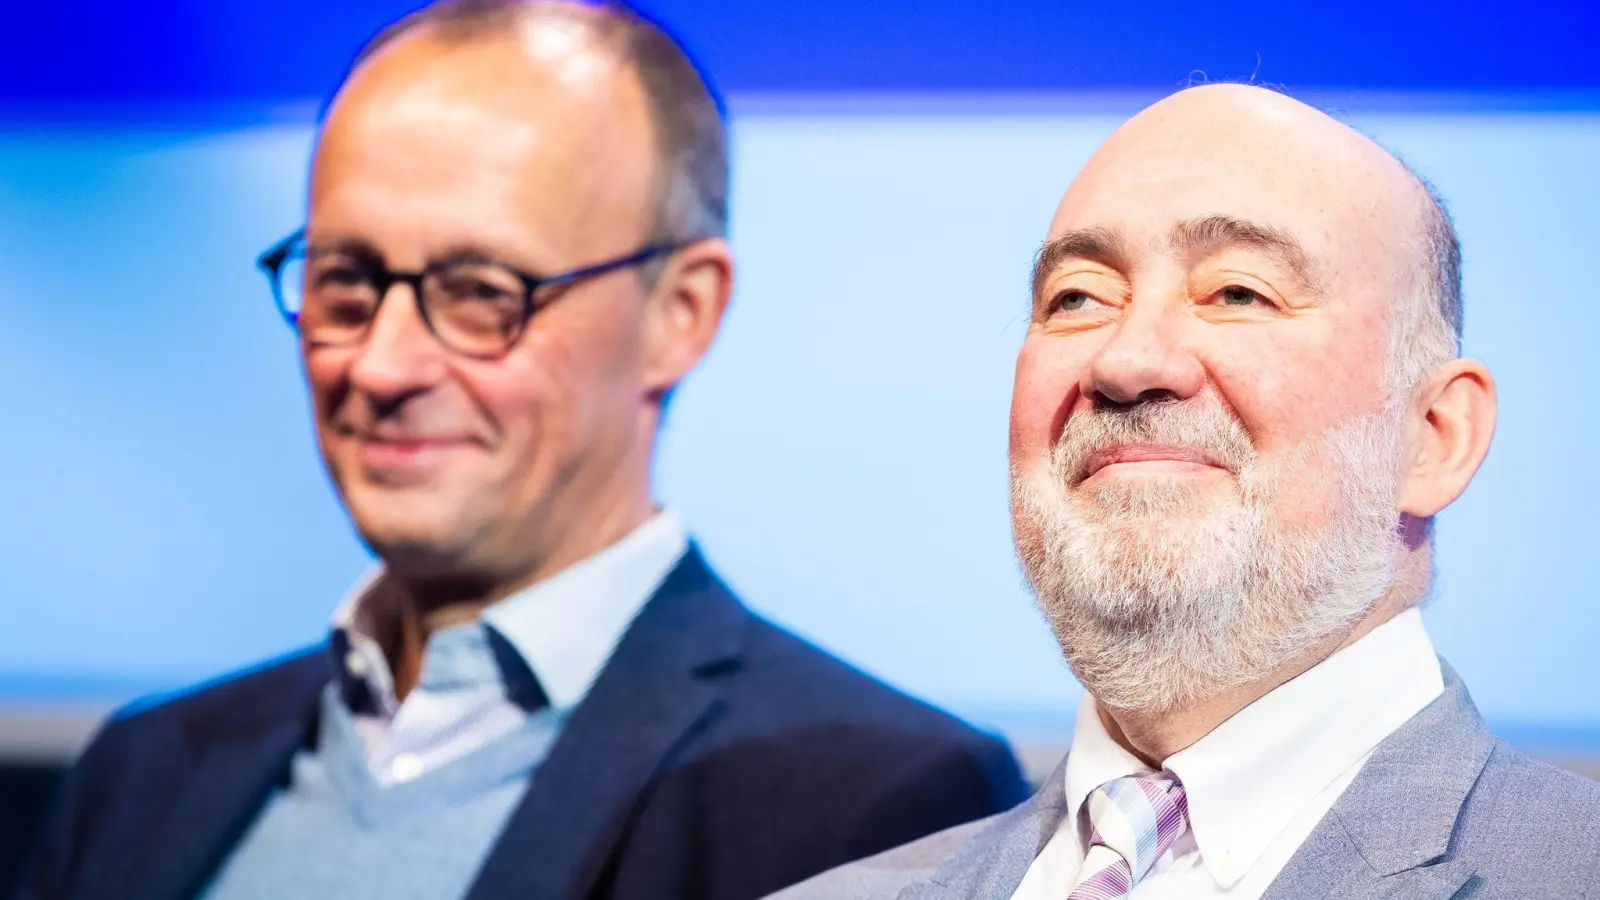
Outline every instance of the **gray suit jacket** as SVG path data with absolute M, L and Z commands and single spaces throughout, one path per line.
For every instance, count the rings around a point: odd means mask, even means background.
M 1531 759 L 1491 736 L 1457 675 L 1442 663 L 1445 693 L 1380 745 L 1356 778 L 1272 883 L 1263 900 L 1437 900 L 1475 898 L 1600 898 L 1600 785 Z M 1061 767 L 1036 796 L 1006 813 L 941 832 L 911 844 L 828 872 L 773 896 L 779 900 L 1007 900 L 1066 814 Z

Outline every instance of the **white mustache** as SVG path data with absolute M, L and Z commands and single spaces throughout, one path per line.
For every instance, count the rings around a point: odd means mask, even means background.
M 1257 455 L 1242 424 L 1214 400 L 1198 399 L 1185 401 L 1171 400 L 1146 402 L 1124 407 L 1096 407 L 1069 415 L 1051 458 L 1053 474 L 1065 486 L 1075 486 L 1089 476 L 1096 456 L 1123 446 L 1138 444 L 1151 444 L 1190 448 L 1236 473 L 1253 463 Z

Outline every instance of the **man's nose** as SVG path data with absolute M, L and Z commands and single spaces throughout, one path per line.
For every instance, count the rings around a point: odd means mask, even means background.
M 350 370 L 350 385 L 381 404 L 391 403 L 432 386 L 442 377 L 446 369 L 443 349 L 423 322 L 412 287 L 404 284 L 391 285 L 389 294 L 379 306 L 358 350 L 358 354 Z
M 1198 394 L 1205 386 L 1205 372 L 1197 357 L 1180 340 L 1182 312 L 1163 297 L 1136 298 L 1129 304 L 1108 341 L 1095 356 L 1081 386 L 1083 394 L 1099 402 L 1121 405 L 1164 399 L 1188 399 Z

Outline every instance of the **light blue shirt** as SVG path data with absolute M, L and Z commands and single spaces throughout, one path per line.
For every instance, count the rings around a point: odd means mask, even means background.
M 668 510 L 651 519 L 615 545 L 487 609 L 478 621 L 441 630 L 428 637 L 417 684 L 401 702 L 394 695 L 389 665 L 373 637 L 384 611 L 371 587 L 381 571 L 364 578 L 335 616 L 335 640 L 344 672 L 324 693 L 317 744 L 295 754 L 288 784 L 275 793 L 203 893 L 204 900 L 263 900 L 286 897 L 450 898 L 464 896 L 572 711 L 586 695 L 629 625 L 687 550 L 687 538 L 679 517 Z M 531 686 L 536 703 L 519 683 Z
M 362 580 L 335 615 L 335 629 L 344 631 L 350 646 L 342 663 L 348 676 L 364 683 L 370 703 L 355 705 L 356 723 L 373 775 L 385 786 L 413 780 L 521 728 L 531 716 L 563 717 L 584 698 L 627 627 L 687 549 L 687 537 L 679 515 L 666 509 L 614 545 L 486 609 L 480 621 L 437 631 L 427 639 L 418 683 L 402 702 L 395 697 L 391 670 L 377 639 L 379 617 L 395 613 L 381 608 L 370 588 L 382 574 L 381 566 Z M 504 639 L 531 671 L 549 704 L 548 710 L 528 710 L 505 690 L 517 673 L 504 673 L 490 646 L 496 635 Z

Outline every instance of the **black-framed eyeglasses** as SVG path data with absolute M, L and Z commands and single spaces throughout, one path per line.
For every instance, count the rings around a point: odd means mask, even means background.
M 262 254 L 257 263 L 270 280 L 275 300 L 284 318 L 313 346 L 355 344 L 364 339 L 384 299 L 395 284 L 404 283 L 413 289 L 420 317 L 431 333 L 445 346 L 458 353 L 477 358 L 496 358 L 508 352 L 523 335 L 542 295 L 548 295 L 550 289 L 639 264 L 684 248 L 686 243 L 648 245 L 628 255 L 549 276 L 534 275 L 500 262 L 475 256 L 455 257 L 437 261 L 416 272 L 393 271 L 376 253 L 358 248 L 319 248 L 308 245 L 303 227 Z

